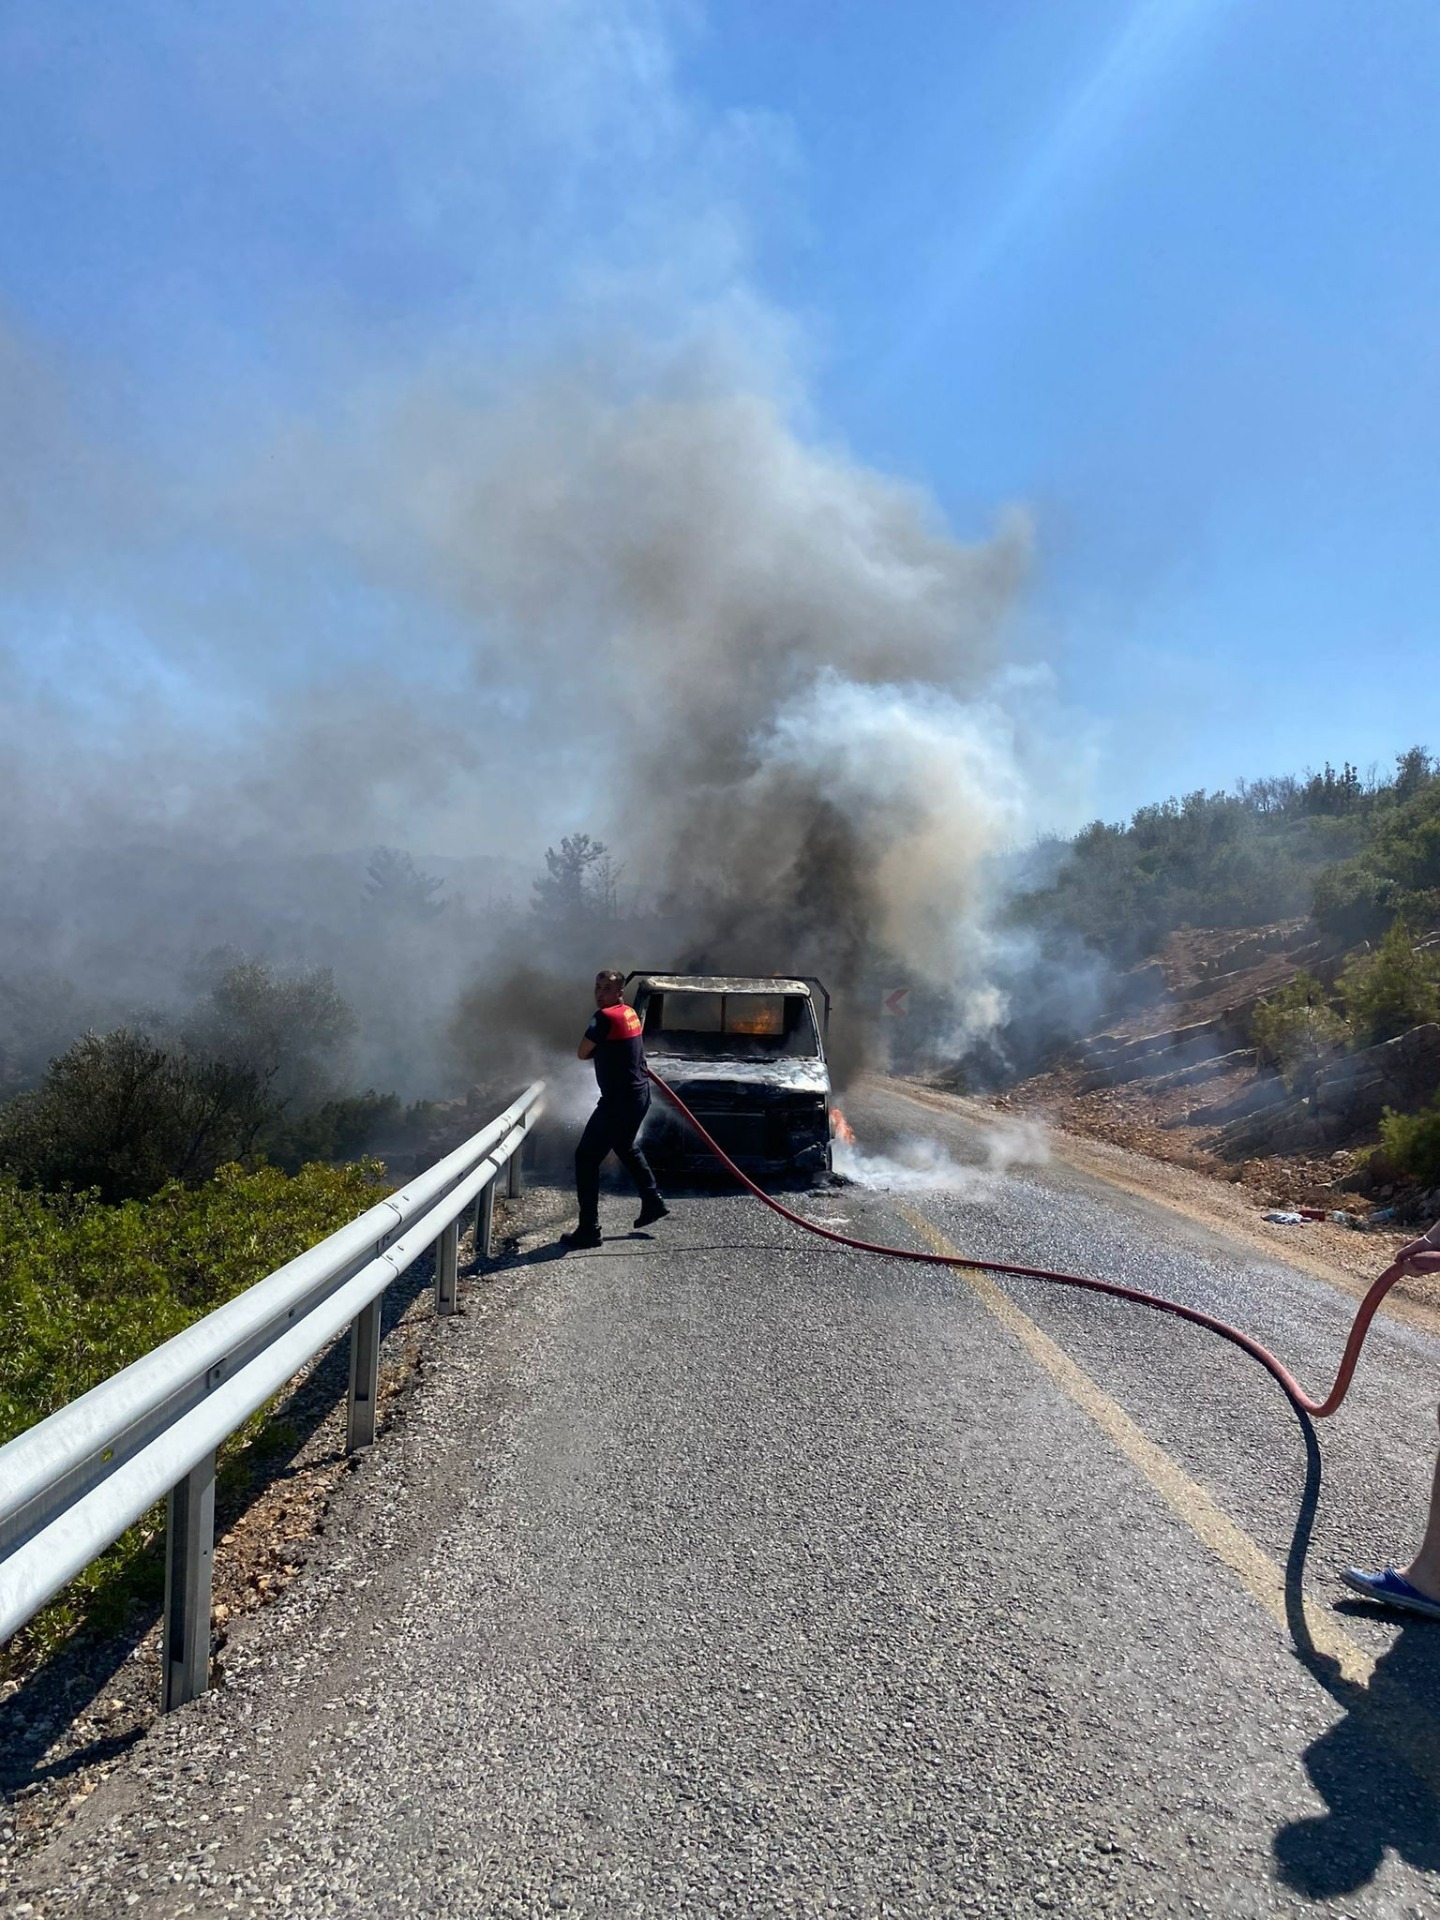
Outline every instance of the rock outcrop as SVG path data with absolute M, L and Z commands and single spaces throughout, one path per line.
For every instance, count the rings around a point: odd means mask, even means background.
M 1243 1039 L 1247 1009 L 1233 1009 L 1212 1018 L 1168 1029 L 1152 1036 L 1127 1040 L 1103 1033 L 1084 1043 L 1081 1091 L 1143 1077 L 1165 1075 L 1207 1066 L 1235 1048 L 1237 1040 Z
M 1260 1107 L 1233 1102 L 1228 1110 L 1211 1108 L 1205 1118 L 1224 1123 L 1209 1148 L 1230 1159 L 1331 1147 L 1375 1127 L 1386 1107 L 1410 1111 L 1431 1101 L 1440 1089 L 1440 1025 L 1428 1024 L 1410 1030 L 1389 1041 L 1340 1058 L 1318 1070 L 1310 1096 L 1286 1099 L 1280 1081 L 1260 1082 L 1241 1099 L 1258 1099 Z
M 1440 1088 L 1440 1024 L 1418 1026 L 1389 1041 L 1342 1058 L 1318 1071 L 1312 1102 L 1331 1124 L 1350 1132 L 1377 1124 L 1386 1105 L 1401 1110 L 1413 1109 L 1429 1102 Z

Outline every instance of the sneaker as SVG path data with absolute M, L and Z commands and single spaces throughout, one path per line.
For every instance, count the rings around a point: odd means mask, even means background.
M 669 1208 L 658 1193 L 646 1197 L 642 1200 L 641 1209 L 634 1222 L 634 1228 L 640 1229 L 668 1216 Z
M 568 1250 L 587 1250 L 597 1248 L 602 1244 L 602 1235 L 598 1226 L 588 1227 L 582 1225 L 560 1236 L 560 1244 Z

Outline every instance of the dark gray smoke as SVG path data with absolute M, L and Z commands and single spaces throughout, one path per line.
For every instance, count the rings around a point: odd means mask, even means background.
M 987 693 L 1001 662 L 1005 620 L 1027 564 L 1028 532 L 1014 515 L 987 542 L 960 544 L 922 494 L 799 438 L 774 400 L 694 368 L 664 368 L 652 391 L 630 391 L 633 368 L 542 375 L 502 403 L 404 387 L 265 447 L 224 503 L 223 522 L 267 608 L 315 550 L 340 559 L 361 593 L 404 611 L 406 635 L 377 667 L 313 689 L 295 711 L 248 712 L 220 743 L 195 741 L 164 719 L 138 744 L 133 710 L 106 749 L 66 778 L 58 805 L 22 752 L 10 770 L 29 831 L 11 853 L 8 971 L 104 990 L 105 1013 L 164 996 L 188 963 L 221 945 L 293 966 L 330 964 L 363 1015 L 373 1071 L 409 1091 L 448 1077 L 439 1039 L 464 983 L 519 964 L 582 980 L 612 953 L 536 953 L 523 876 L 552 838 L 579 826 L 603 836 L 625 873 L 630 936 L 645 939 L 644 963 L 818 973 L 854 1001 L 883 969 L 948 990 L 984 1024 L 983 983 L 972 976 L 983 861 L 1018 830 L 1025 794 L 1007 717 Z M 483 902 L 473 881 L 437 915 L 395 916 L 366 889 L 364 836 L 413 846 L 435 840 L 495 864 Z
M 385 590 L 419 594 L 470 632 L 478 672 L 507 720 L 476 738 L 495 789 L 533 797 L 538 817 L 603 836 L 644 903 L 651 963 L 820 973 L 853 994 L 881 962 L 970 997 L 980 864 L 1019 827 L 1025 796 L 1008 720 L 987 694 L 1000 662 L 1005 620 L 1027 564 L 1028 532 L 1018 515 L 982 544 L 958 543 L 922 495 L 798 437 L 774 401 L 752 391 L 720 389 L 702 370 L 666 370 L 662 392 L 628 393 L 618 371 L 592 365 L 585 378 L 558 373 L 489 409 L 431 391 L 395 395 L 344 446 L 299 446 L 278 506 L 292 538 L 319 537 L 306 511 L 316 460 L 370 478 L 367 492 L 351 491 L 355 558 Z
M 294 88 L 245 95 L 244 156 L 280 155 L 251 216 L 261 237 L 307 187 L 317 124 L 333 130 L 333 168 L 385 136 L 406 166 L 403 221 L 444 214 L 452 265 L 509 218 L 513 255 L 489 254 L 455 325 L 418 304 L 394 337 L 329 307 L 318 341 L 282 300 L 271 310 L 276 377 L 231 395 L 178 379 L 164 420 L 141 381 L 34 341 L 0 315 L 0 800 L 7 828 L 0 849 L 0 1077 L 23 1078 L 74 1030 L 189 1001 L 188 979 L 219 949 L 295 972 L 327 965 L 360 1018 L 356 1076 L 412 1094 L 455 1089 L 495 1059 L 574 1031 L 554 1009 L 604 963 L 817 971 L 840 993 L 857 1034 L 881 984 L 927 983 L 957 1034 L 994 1025 L 982 879 L 988 854 L 1024 833 L 1027 785 L 1007 681 L 1008 616 L 1029 564 L 1029 527 L 1018 511 L 966 542 L 922 491 L 869 469 L 812 431 L 786 325 L 746 285 L 744 239 L 755 180 L 772 203 L 785 142 L 750 116 L 715 122 L 683 98 L 673 73 L 677 12 L 639 0 L 511 0 L 491 9 L 426 5 L 427 32 L 389 0 L 359 9 L 280 10 L 262 35 L 237 16 L 176 19 L 166 50 L 196 107 L 237 66 L 269 76 L 281 48 Z M 534 920 L 528 892 L 547 846 L 582 830 L 605 840 L 623 877 L 613 908 L 566 930 Z M 93 76 L 108 124 L 129 124 L 148 154 L 152 76 L 117 27 Z M 409 850 L 438 892 L 376 900 L 366 874 L 379 846 Z M 499 128 L 518 154 L 513 211 L 481 130 Z M 510 318 L 489 323 L 507 263 L 526 288 Z

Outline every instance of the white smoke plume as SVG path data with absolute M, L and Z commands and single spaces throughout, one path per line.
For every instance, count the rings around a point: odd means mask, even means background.
M 902 1138 L 888 1153 L 867 1152 L 858 1141 L 837 1139 L 833 1148 L 835 1171 L 852 1184 L 871 1190 L 894 1192 L 945 1192 L 974 1204 L 997 1204 L 1003 1197 L 1005 1177 L 1013 1167 L 1045 1164 L 1050 1155 L 1043 1129 L 1030 1121 L 984 1129 L 982 1141 L 984 1166 L 957 1163 L 934 1138 L 919 1135 Z

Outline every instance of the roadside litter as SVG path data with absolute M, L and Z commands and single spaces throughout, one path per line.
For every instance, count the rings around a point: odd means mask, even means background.
M 1364 1217 L 1344 1210 L 1329 1210 L 1321 1208 L 1299 1208 L 1295 1209 L 1271 1209 L 1262 1216 L 1268 1222 L 1286 1225 L 1303 1225 L 1319 1222 L 1326 1222 L 1362 1231 L 1393 1217 L 1394 1209 L 1387 1209 Z

